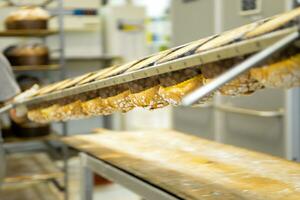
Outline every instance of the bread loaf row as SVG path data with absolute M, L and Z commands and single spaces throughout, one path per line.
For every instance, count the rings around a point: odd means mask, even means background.
M 149 109 L 155 109 L 170 105 L 179 105 L 184 96 L 195 89 L 209 83 L 221 74 L 248 58 L 250 54 L 228 59 L 221 59 L 218 61 L 188 68 L 181 70 L 162 74 L 96 90 L 47 103 L 47 105 L 36 105 L 28 114 L 30 119 L 41 122 L 56 121 L 99 115 L 106 115 L 116 112 L 127 112 L 136 107 L 141 107 Z M 113 66 L 96 72 L 92 72 L 76 78 L 64 80 L 58 83 L 47 86 L 37 91 L 36 96 L 45 95 L 56 92 L 63 92 L 67 89 L 83 85 L 124 74 L 131 73 L 144 68 L 150 67 L 194 54 L 201 54 L 213 49 L 239 41 L 245 40 L 288 27 L 295 25 L 297 17 L 300 17 L 300 7 L 295 10 L 252 23 L 223 33 L 202 39 L 177 47 L 143 58 L 118 66 Z M 263 63 L 241 75 L 217 90 L 220 94 L 233 96 L 248 95 L 258 90 L 266 87 L 277 88 L 288 88 L 300 85 L 300 56 L 299 49 L 292 44 L 288 49 L 282 52 L 274 54 L 274 56 Z M 207 102 L 212 98 L 213 94 L 201 99 L 199 103 Z

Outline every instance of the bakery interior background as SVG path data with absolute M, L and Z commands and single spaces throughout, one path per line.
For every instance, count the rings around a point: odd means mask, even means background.
M 292 0 L 129 0 L 55 0 L 51 1 L 41 0 L 0 0 L 0 49 L 10 62 L 13 67 L 15 77 L 23 91 L 35 84 L 44 85 L 135 60 L 165 50 L 216 34 L 287 11 L 300 5 L 300 1 Z M 50 140 L 53 135 L 66 135 L 89 134 L 100 129 L 110 129 L 118 131 L 157 130 L 167 130 L 172 129 L 206 139 L 272 155 L 291 160 L 300 160 L 300 139 L 294 133 L 300 130 L 299 125 L 300 109 L 297 102 L 300 98 L 299 88 L 285 89 L 268 89 L 258 91 L 253 94 L 236 97 L 219 95 L 199 106 L 192 107 L 176 106 L 167 106 L 161 109 L 149 110 L 142 108 L 137 108 L 125 113 L 115 113 L 105 116 L 98 116 L 77 120 L 70 120 L 64 123 L 56 122 L 41 125 L 31 122 L 26 126 L 30 126 L 30 130 L 18 125 L 8 115 L 1 115 L 0 121 L 4 142 L 17 141 L 6 145 L 8 154 L 21 153 L 11 159 L 18 164 L 18 159 L 22 160 L 22 152 L 50 152 L 52 160 L 60 167 L 64 166 L 64 162 L 57 157 L 57 152 L 61 153 L 65 150 L 58 143 Z M 35 19 L 48 18 L 48 33 L 34 33 L 30 37 L 26 31 L 18 35 L 8 29 L 8 15 L 13 22 L 24 15 L 29 16 Z M 98 177 L 99 187 L 94 195 L 100 198 L 109 199 L 139 199 L 139 197 L 120 186 L 108 182 L 103 178 Z M 70 199 L 79 199 L 79 178 L 75 175 L 70 178 Z M 74 174 L 78 173 L 79 158 L 71 153 L 72 157 L 69 161 L 69 173 Z M 0 199 L 21 199 L 16 193 L 9 198 L 0 192 Z M 22 60 L 19 55 L 32 56 L 35 58 Z M 46 2 L 40 9 L 34 6 L 23 7 L 27 5 L 40 5 Z M 34 140 L 22 144 L 22 140 L 31 140 L 33 136 Z M 270 113 L 271 117 L 263 117 L 265 112 Z M 43 143 L 44 139 L 39 140 L 46 137 L 49 142 Z M 30 163 L 27 168 L 36 164 Z M 23 6 L 11 6 L 15 4 Z

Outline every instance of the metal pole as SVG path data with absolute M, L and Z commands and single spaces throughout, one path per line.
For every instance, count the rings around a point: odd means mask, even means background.
M 92 170 L 88 167 L 86 159 L 87 155 L 84 153 L 80 153 L 80 196 L 81 200 L 92 200 L 93 198 L 93 175 Z
M 13 108 L 13 104 L 10 104 L 6 105 L 0 108 L 0 114 L 6 113 L 7 111 Z
M 59 51 L 60 55 L 59 59 L 60 71 L 60 77 L 61 79 L 65 79 L 66 75 L 65 62 L 65 45 L 64 26 L 64 13 L 63 0 L 58 0 L 57 11 L 58 9 L 58 17 L 59 37 Z M 63 159 L 64 183 L 64 187 L 65 191 L 64 192 L 64 199 L 67 200 L 69 199 L 68 188 L 69 175 L 68 174 L 68 148 L 64 143 L 62 147 L 63 155 Z M 67 123 L 62 123 L 62 132 L 63 136 L 67 136 L 68 135 L 68 131 Z
M 285 122 L 286 142 L 286 155 L 287 159 L 296 161 L 300 162 L 300 102 L 300 88 L 292 88 L 294 89 L 289 89 L 286 93 L 286 109 Z
M 277 51 L 283 48 L 289 44 L 294 41 L 299 37 L 299 32 L 295 32 L 288 35 L 282 39 L 270 46 L 258 53 L 257 53 L 244 61 L 240 64 L 232 68 L 218 77 L 210 83 L 197 89 L 191 93 L 186 96 L 182 101 L 182 105 L 188 106 L 193 104 L 195 103 L 200 99 L 214 91 L 225 84 L 238 76 L 252 67 L 258 64 L 266 59 L 271 55 Z

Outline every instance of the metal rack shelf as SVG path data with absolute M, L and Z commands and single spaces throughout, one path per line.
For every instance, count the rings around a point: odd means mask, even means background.
M 256 52 L 266 48 L 273 44 L 279 40 L 293 33 L 297 33 L 298 30 L 297 27 L 292 27 L 287 29 L 276 31 L 259 37 L 238 42 L 222 47 L 201 53 L 188 56 L 178 59 L 149 67 L 135 71 L 111 77 L 106 79 L 93 82 L 88 84 L 65 89 L 65 90 L 39 96 L 20 102 L 20 104 L 35 104 L 41 102 L 57 99 L 90 91 L 115 85 L 153 76 L 159 75 L 164 73 L 171 72 L 188 68 L 202 65 L 208 63 L 238 56 L 244 55 Z
M 56 30 L 3 30 L 1 31 L 0 32 L 0 37 L 45 37 L 57 34 L 60 32 Z
M 60 136 L 56 133 L 53 132 L 49 134 L 49 135 L 37 137 L 30 137 L 26 138 L 14 137 L 10 137 L 4 138 L 4 143 L 7 144 L 18 143 L 31 142 L 48 141 L 54 141 L 59 140 Z
M 18 73 L 19 72 L 39 71 L 44 72 L 56 71 L 60 72 L 60 79 L 65 79 L 65 71 L 64 64 L 65 66 L 64 29 L 64 23 L 63 0 L 45 0 L 44 2 L 35 6 L 40 6 L 49 11 L 53 18 L 54 16 L 51 12 L 52 7 L 47 7 L 51 2 L 56 2 L 55 8 L 55 16 L 57 21 L 58 27 L 57 29 L 40 30 L 0 30 L 0 35 L 4 40 L 7 37 L 12 37 L 37 38 L 41 39 L 41 42 L 46 43 L 49 36 L 56 36 L 58 43 L 58 47 L 53 52 L 59 53 L 58 59 L 54 62 L 55 64 L 35 66 L 17 66 L 13 67 L 14 72 Z M 33 171 L 24 177 L 21 173 L 19 177 L 9 177 L 6 181 L 14 183 L 9 185 L 13 187 L 17 185 L 18 179 L 29 181 L 42 180 L 53 180 L 54 177 L 58 176 L 62 178 L 64 183 L 63 187 L 57 183 L 56 185 L 59 189 L 64 191 L 64 199 L 68 199 L 68 176 L 67 169 L 68 151 L 65 145 L 63 145 L 61 155 L 55 154 L 56 155 L 63 160 L 63 172 L 59 171 L 56 173 L 43 173 L 43 169 L 47 172 L 48 166 L 53 166 L 52 162 L 43 161 L 43 165 L 38 166 L 39 170 Z M 34 200 L 35 199 L 41 199 L 50 200 L 63 199 L 56 196 L 51 196 L 51 192 L 49 188 L 40 184 L 37 186 L 21 189 L 21 191 L 16 190 L 16 194 L 10 192 L 14 190 L 11 190 L 6 193 L 0 192 L 0 199 L 2 199 L 2 194 L 5 194 L 5 198 L 12 199 L 18 198 Z M 48 143 L 51 140 L 56 140 L 59 136 L 52 134 L 47 136 L 35 138 L 7 138 L 5 141 L 5 145 L 18 149 L 19 145 L 23 153 L 25 148 L 26 150 L 27 142 L 41 142 L 48 149 L 50 154 L 55 153 Z M 6 0 L 0 3 L 0 8 L 26 6 L 21 2 L 14 3 L 9 0 Z M 14 107 L 12 103 L 0 108 L 0 114 L 7 112 L 10 109 Z M 67 129 L 66 124 L 62 124 L 62 134 L 67 136 Z M 28 165 L 35 169 L 34 166 L 34 162 Z M 26 162 L 27 158 L 23 158 L 24 162 Z M 32 153 L 32 149 L 28 150 Z M 25 192 L 24 196 L 21 192 Z M 26 165 L 26 163 L 21 163 L 22 164 Z
M 60 65 L 58 64 L 51 64 L 47 65 L 43 65 L 29 66 L 14 66 L 12 67 L 14 72 L 18 72 L 35 71 L 53 71 L 60 70 Z
M 50 183 L 44 182 L 46 183 L 31 183 L 23 184 L 11 185 L 3 186 L 1 191 L 0 194 L 0 199 L 3 200 L 21 199 L 24 200 L 62 200 L 62 194 Z
M 23 154 L 25 153 L 15 153 L 7 156 L 7 175 L 4 181 L 5 184 L 12 183 L 28 182 L 39 181 L 43 181 L 61 178 L 63 177 L 63 173 L 59 170 L 45 153 Z

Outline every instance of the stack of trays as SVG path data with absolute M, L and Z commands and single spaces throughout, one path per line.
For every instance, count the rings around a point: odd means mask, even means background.
M 138 72 L 148 68 L 158 67 L 164 64 L 181 60 L 186 57 L 204 54 L 212 50 L 232 45 L 233 44 L 251 41 L 256 38 L 281 31 L 291 29 L 297 25 L 297 18 L 300 14 L 300 8 L 256 22 L 216 35 L 202 39 L 137 60 L 118 66 L 113 66 L 99 71 L 93 72 L 71 79 L 64 80 L 60 82 L 41 88 L 31 99 L 36 99 L 57 94 L 69 94 L 74 89 L 86 86 L 91 89 L 66 95 L 62 98 L 53 98 L 43 102 L 35 103 L 30 105 L 28 115 L 31 120 L 45 123 L 51 121 L 56 121 L 100 115 L 108 115 L 114 112 L 127 112 L 136 107 L 141 107 L 151 109 L 155 109 L 170 105 L 180 105 L 182 98 L 193 90 L 206 84 L 230 68 L 241 62 L 251 55 L 251 53 L 239 54 L 238 56 L 227 58 L 221 57 L 217 60 L 203 64 L 200 59 L 199 64 L 192 65 L 188 65 L 184 68 L 176 71 L 172 70 L 161 73 L 119 83 L 111 84 L 105 87 L 97 87 L 93 88 L 94 83 L 103 82 L 110 80 L 122 79 L 123 75 L 129 74 L 133 76 L 134 72 Z M 277 53 L 260 65 L 246 72 L 234 80 L 221 87 L 217 92 L 222 94 L 231 96 L 248 95 L 262 88 L 288 88 L 300 85 L 300 55 L 299 50 L 296 44 L 292 44 L 285 51 Z M 199 103 L 205 103 L 211 99 L 212 95 L 202 99 Z M 146 76 L 147 69 L 143 72 Z

